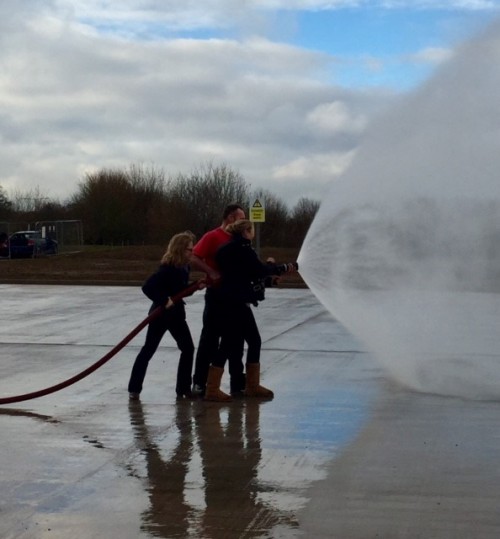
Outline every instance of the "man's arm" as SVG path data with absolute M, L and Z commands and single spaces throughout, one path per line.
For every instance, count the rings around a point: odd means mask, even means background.
M 215 280 L 219 278 L 220 274 L 215 270 L 205 263 L 203 259 L 194 254 L 191 255 L 190 263 L 192 267 L 197 270 L 202 271 L 208 275 L 210 279 Z

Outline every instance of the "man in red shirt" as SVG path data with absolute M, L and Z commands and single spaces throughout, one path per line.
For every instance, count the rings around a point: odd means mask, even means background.
M 223 318 L 220 311 L 221 307 L 218 297 L 217 285 L 206 288 L 205 305 L 203 316 L 203 325 L 197 350 L 193 380 L 193 393 L 199 395 L 204 393 L 206 385 L 210 363 L 216 355 L 218 350 L 221 332 L 220 325 Z M 245 219 L 245 212 L 239 204 L 231 204 L 225 208 L 221 225 L 203 235 L 193 248 L 192 259 L 193 265 L 206 273 L 213 281 L 220 277 L 215 260 L 215 255 L 219 248 L 230 241 L 233 237 L 225 230 L 228 225 L 240 219 Z M 229 366 L 231 393 L 235 393 L 245 390 L 245 378 L 242 358 L 237 365 L 234 361 Z M 243 341 L 242 343 L 241 356 L 243 355 Z

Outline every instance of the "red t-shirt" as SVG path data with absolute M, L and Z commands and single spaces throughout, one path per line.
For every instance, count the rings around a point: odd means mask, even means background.
M 197 256 L 201 259 L 214 270 L 218 270 L 215 260 L 215 255 L 219 248 L 230 241 L 232 237 L 229 233 L 225 231 L 220 227 L 219 227 L 204 234 L 196 244 L 193 249 L 193 254 Z

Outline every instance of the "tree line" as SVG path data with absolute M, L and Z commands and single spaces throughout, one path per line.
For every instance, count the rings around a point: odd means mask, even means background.
M 88 244 L 114 245 L 163 244 L 167 238 L 182 230 L 190 230 L 199 236 L 218 225 L 224 208 L 227 204 L 238 202 L 248 211 L 247 205 L 257 199 L 265 206 L 266 221 L 261 228 L 260 241 L 263 246 L 292 247 L 300 246 L 319 206 L 319 202 L 305 197 L 300 199 L 291 211 L 284 202 L 268 190 L 253 190 L 240 174 L 224 163 L 216 166 L 209 163 L 190 173 L 168 178 L 162 169 L 132 165 L 128 169 L 106 168 L 87 174 L 78 185 L 76 192 L 63 202 L 44 196 L 39 187 L 27 192 L 15 192 L 10 198 L 0 184 L 0 222 L 24 222 L 28 223 L 78 219 L 82 221 L 84 242 Z

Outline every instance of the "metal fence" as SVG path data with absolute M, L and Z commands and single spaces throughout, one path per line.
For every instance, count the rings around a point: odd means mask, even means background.
M 25 230 L 39 231 L 43 238 L 50 238 L 57 241 L 59 252 L 71 250 L 83 246 L 83 224 L 81 220 L 54 220 L 52 221 L 22 222 L 0 222 L 0 237 L 9 237 L 14 233 L 18 231 L 27 231 Z

